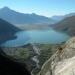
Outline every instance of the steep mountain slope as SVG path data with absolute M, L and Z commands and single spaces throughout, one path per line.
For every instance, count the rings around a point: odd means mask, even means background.
M 19 31 L 21 31 L 21 30 L 9 23 L 1 19 L 0 20 L 0 44 L 10 39 L 14 39 L 15 38 L 14 34 Z
M 10 9 L 11 8 L 5 7 L 1 9 L 0 10 L 0 18 L 1 18 L 13 24 L 46 24 L 44 23 L 48 24 L 49 22 L 49 24 L 55 22 L 53 20 L 47 17 L 39 15 L 32 13 L 33 14 L 28 14 L 20 13 Z
M 57 53 L 55 53 L 50 57 L 51 58 L 47 60 L 42 67 L 40 73 L 37 75 L 75 75 L 75 37 L 72 38 L 65 43 L 65 44 L 59 47 L 58 48 L 56 52 Z
M 58 31 L 66 32 L 68 34 L 72 36 L 74 36 L 75 34 L 75 16 L 70 16 L 72 17 L 68 17 L 58 23 L 54 25 L 52 25 L 52 28 Z

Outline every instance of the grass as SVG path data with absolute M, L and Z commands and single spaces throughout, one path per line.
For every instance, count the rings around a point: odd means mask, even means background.
M 35 70 L 34 75 L 37 75 L 40 71 L 43 64 L 55 53 L 57 48 L 59 45 L 53 44 L 37 44 L 37 48 L 38 46 L 40 50 L 40 55 L 38 56 L 40 68 Z M 47 67 L 46 65 L 44 70 L 46 71 L 47 68 L 47 71 L 50 66 L 48 64 L 50 64 L 50 62 L 47 64 Z M 43 73 L 44 73 L 44 72 L 43 71 Z

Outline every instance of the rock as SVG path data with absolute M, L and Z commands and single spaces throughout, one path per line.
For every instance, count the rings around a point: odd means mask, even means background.
M 75 57 L 71 57 L 73 58 L 66 59 L 60 62 L 58 62 L 56 66 L 54 71 L 54 75 L 75 75 Z
M 71 39 L 67 41 L 64 45 L 61 46 L 63 47 L 59 47 L 56 52 L 56 53 L 51 56 L 50 59 L 47 60 L 42 67 L 40 72 L 39 75 L 75 75 L 75 37 L 72 37 Z

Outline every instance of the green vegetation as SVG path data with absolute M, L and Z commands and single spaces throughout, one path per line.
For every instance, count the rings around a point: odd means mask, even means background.
M 27 45 L 26 45 L 22 47 L 16 47 L 18 48 L 14 47 L 8 48 L 3 48 L 4 52 L 8 55 L 9 55 L 12 60 L 12 58 L 15 59 L 17 61 L 22 62 L 20 63 L 25 63 L 30 71 L 34 68 L 33 67 L 34 63 L 32 63 L 31 59 L 34 55 L 33 49 L 31 45 L 29 44 Z
M 30 71 L 34 68 L 35 64 L 31 59 L 35 54 L 33 49 L 32 45 L 28 44 L 28 45 L 22 47 L 14 48 L 4 48 L 4 50 L 6 53 L 7 54 L 16 59 L 17 60 L 22 61 L 20 62 L 26 63 L 27 66 Z M 35 44 L 40 50 L 40 55 L 38 55 L 39 62 L 40 68 L 38 68 L 40 69 L 36 68 L 33 73 L 36 75 L 38 73 L 39 73 L 40 70 L 42 66 L 52 55 L 52 54 L 56 52 L 57 47 L 61 46 L 59 44 L 55 45 L 57 44 Z
M 18 49 L 18 52 L 14 53 L 16 54 L 12 56 L 17 59 L 18 58 L 22 60 L 27 60 L 31 57 L 33 56 L 33 52 L 28 48 L 22 48 Z
M 21 60 L 19 61 L 25 62 L 30 59 L 30 58 L 34 56 L 34 54 L 32 46 L 29 44 L 23 47 L 17 47 L 7 48 L 3 48 L 5 53 L 11 57 L 15 58 L 17 60 Z
M 48 59 L 49 59 L 52 54 L 52 49 L 51 45 L 47 45 L 49 44 L 45 45 L 41 45 L 40 48 L 41 49 L 39 58 L 40 62 L 41 67 L 42 66 L 44 62 Z
M 40 50 L 40 54 L 38 58 L 39 58 L 40 62 L 40 66 L 42 66 L 46 60 L 47 60 L 51 57 L 54 52 L 56 52 L 56 50 L 59 45 L 60 44 L 55 45 L 57 44 L 41 44 L 40 46 L 39 44 L 39 48 L 42 50 Z
M 42 66 L 51 56 L 55 53 L 58 47 L 59 46 L 61 46 L 59 44 L 55 45 L 57 44 L 37 44 L 37 46 L 40 50 L 40 55 L 38 56 L 40 68 L 39 69 L 35 69 L 34 71 L 34 75 L 37 75 L 39 73 Z M 46 68 L 48 68 L 47 66 Z

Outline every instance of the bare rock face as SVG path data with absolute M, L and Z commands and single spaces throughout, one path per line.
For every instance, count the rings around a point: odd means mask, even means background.
M 54 75 L 75 75 L 75 57 L 71 57 L 73 58 L 66 59 L 60 62 L 58 62 L 56 66 L 54 71 Z
M 72 38 L 68 41 L 66 42 L 65 47 L 63 50 L 64 54 L 63 53 L 62 58 L 64 57 L 64 59 L 58 62 L 55 67 L 54 71 L 54 75 L 75 75 L 75 37 Z
M 38 74 L 43 75 L 75 75 L 75 37 L 72 38 L 66 42 L 63 46 L 58 48 L 55 54 L 52 55 L 52 57 L 50 57 L 50 59 L 45 62 L 41 69 L 40 73 Z

